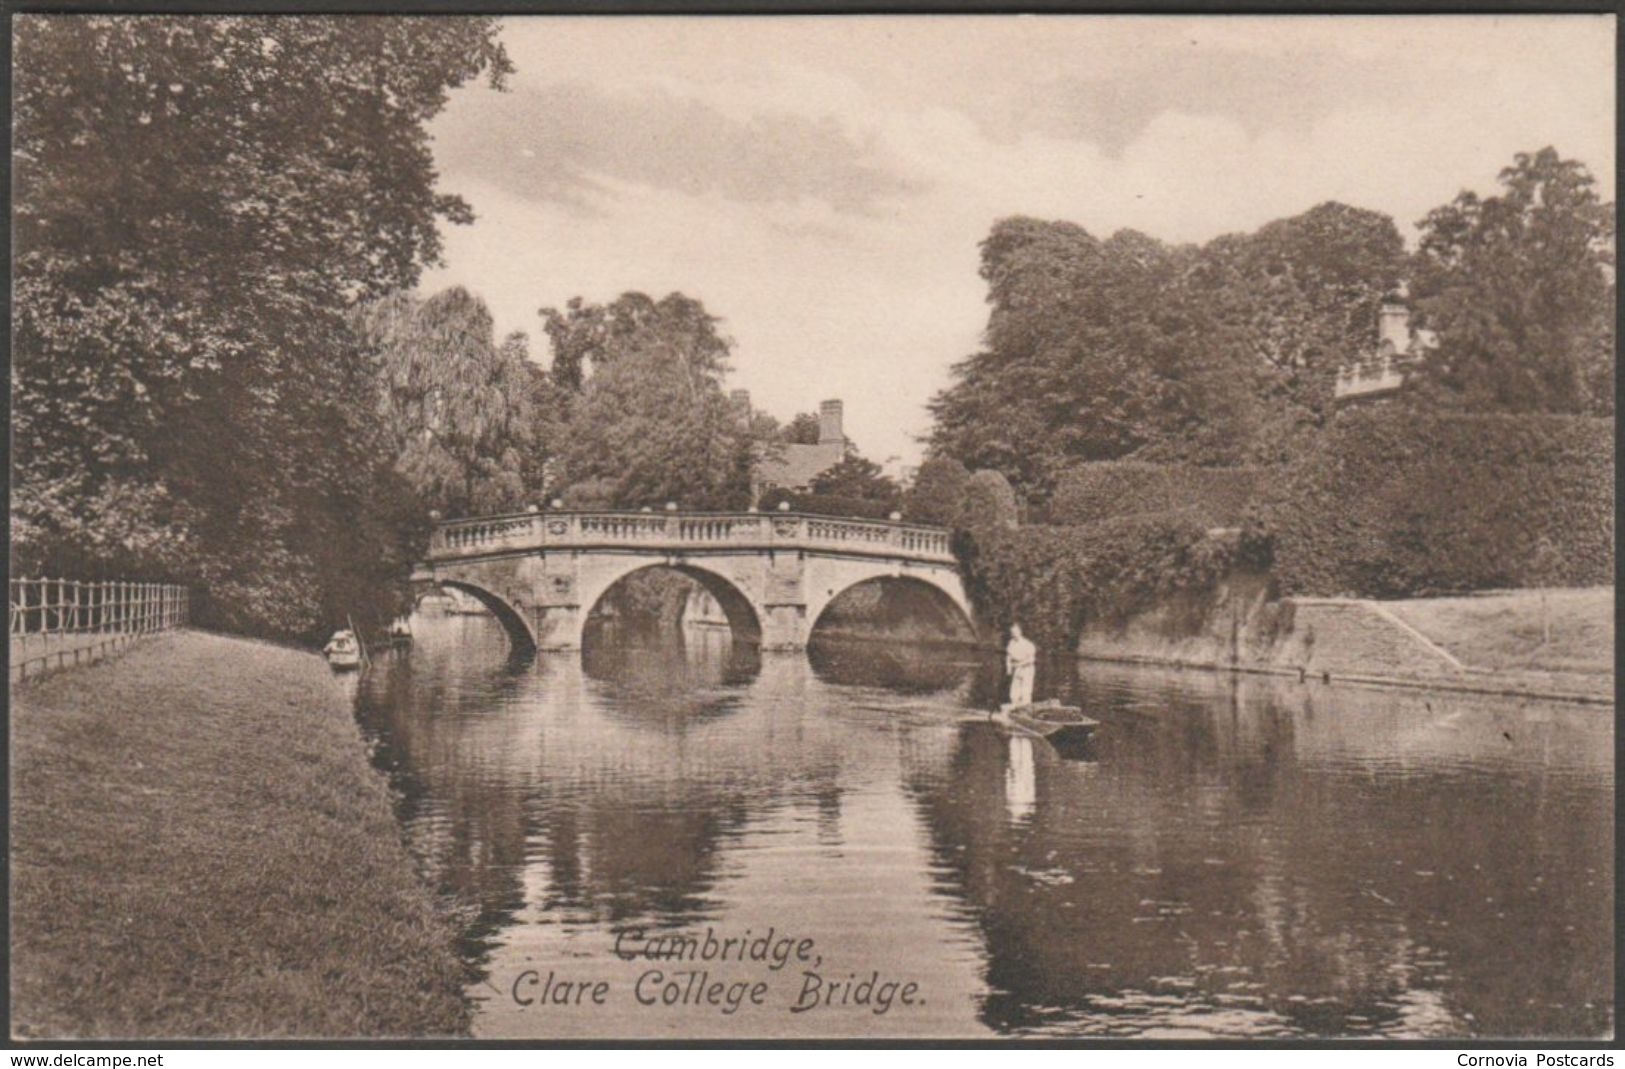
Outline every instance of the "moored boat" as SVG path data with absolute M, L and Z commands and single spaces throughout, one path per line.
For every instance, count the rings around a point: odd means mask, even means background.
M 996 717 L 1022 730 L 1058 745 L 1087 742 L 1099 726 L 1099 721 L 1084 715 L 1081 709 L 1052 701 L 1002 709 Z
M 353 632 L 346 630 L 340 630 L 334 634 L 323 650 L 331 667 L 337 669 L 354 669 L 360 667 L 362 656 L 359 642 Z

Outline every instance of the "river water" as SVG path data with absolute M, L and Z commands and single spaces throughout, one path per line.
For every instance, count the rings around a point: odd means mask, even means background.
M 1612 1031 L 1613 715 L 1612 709 L 1091 664 L 1045 666 L 1038 694 L 1064 696 L 1104 722 L 1091 750 L 1067 756 L 987 722 L 998 679 L 996 659 L 881 643 L 823 644 L 806 654 L 754 654 L 715 631 L 642 638 L 597 633 L 584 651 L 512 663 L 495 620 L 454 616 L 417 619 L 415 648 L 382 656 L 358 687 L 357 716 L 399 789 L 405 839 L 434 887 L 460 912 L 478 1037 L 1013 1037 L 1596 1036 Z

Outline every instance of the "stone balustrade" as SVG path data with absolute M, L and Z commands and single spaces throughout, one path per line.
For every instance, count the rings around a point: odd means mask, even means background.
M 847 519 L 798 513 L 586 512 L 545 511 L 454 520 L 437 523 L 431 538 L 430 560 L 444 560 L 497 553 L 559 548 L 586 549 L 626 547 L 679 550 L 705 549 L 812 550 L 890 557 L 949 564 L 954 562 L 946 529 L 893 522 Z

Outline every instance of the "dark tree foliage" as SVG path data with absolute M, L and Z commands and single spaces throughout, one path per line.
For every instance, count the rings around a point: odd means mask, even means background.
M 1253 439 L 1245 455 L 1235 458 L 1274 462 L 1296 454 L 1331 415 L 1334 383 L 1338 369 L 1373 350 L 1380 302 L 1400 283 L 1405 261 L 1404 243 L 1391 217 L 1329 201 L 1297 216 L 1269 223 L 1252 234 L 1223 236 L 1204 246 L 1186 283 L 1226 329 L 1236 333 L 1256 370 Z
M 794 444 L 817 444 L 821 437 L 821 424 L 818 414 L 809 412 L 798 413 L 782 429 L 780 434 L 784 442 Z
M 720 320 L 706 311 L 701 301 L 673 292 L 658 301 L 640 292 L 627 292 L 608 304 L 588 304 L 581 298 L 572 298 L 562 311 L 548 306 L 539 310 L 553 349 L 552 376 L 562 389 L 579 391 L 594 372 L 624 355 L 659 356 L 681 364 L 694 376 L 719 378 L 726 372 L 733 343 L 720 332 Z
M 758 504 L 761 511 L 780 511 L 781 506 L 788 505 L 788 511 L 818 515 L 877 520 L 888 519 L 895 508 L 894 504 L 869 498 L 828 495 L 776 487 L 763 493 Z
M 1251 387 L 1238 344 L 1179 283 L 1192 255 L 1129 231 L 1102 242 L 1074 225 L 1010 218 L 997 224 L 983 246 L 982 274 L 989 284 L 990 317 L 983 351 L 954 366 L 955 383 L 933 400 L 933 450 L 968 465 L 1004 471 L 1029 498 L 1047 498 L 1060 471 L 1081 460 L 1116 459 L 1157 444 L 1212 462 L 1234 459 Z
M 396 577 L 405 533 L 373 507 L 403 500 L 378 457 L 373 368 L 345 322 L 354 303 L 415 284 L 421 267 L 440 255 L 437 221 L 471 218 L 462 200 L 438 193 L 425 124 L 445 103 L 448 90 L 484 74 L 497 86 L 510 69 L 491 18 L 20 17 L 14 25 L 13 565 L 64 572 L 176 578 L 199 586 L 202 621 L 275 634 L 316 634 L 351 607 L 366 615 L 357 583 Z
M 560 451 L 565 485 L 590 484 L 595 501 L 611 507 L 659 506 L 672 501 L 686 508 L 745 508 L 750 502 L 751 459 L 759 448 L 757 433 L 770 436 L 775 428 L 744 418 L 722 389 L 732 343 L 720 332 L 720 323 L 699 301 L 675 292 L 657 301 L 641 293 L 628 293 L 607 305 L 589 305 L 575 298 L 563 310 L 541 310 L 554 350 L 553 376 L 562 390 L 577 382 Z
M 900 502 L 901 492 L 895 481 L 883 474 L 881 466 L 849 450 L 841 461 L 815 476 L 809 488 L 816 495 L 859 499 L 873 501 L 894 510 Z
M 932 450 L 971 466 L 999 469 L 1031 500 L 1046 500 L 1062 472 L 1080 462 L 1123 458 L 1214 466 L 1280 458 L 1326 418 L 1336 367 L 1372 341 L 1377 304 L 1397 280 L 1403 252 L 1398 232 L 1385 216 L 1330 203 L 1252 234 L 1220 238 L 1203 248 L 1170 247 L 1128 230 L 1102 242 L 1074 224 L 1018 218 L 999 221 L 982 246 L 982 268 L 992 306 L 982 351 L 955 365 L 953 384 L 933 400 Z
M 912 522 L 944 526 L 952 525 L 959 516 L 971 473 L 958 461 L 950 457 L 933 457 L 922 463 L 903 501 L 903 517 Z
M 1248 508 L 1271 478 L 1275 468 L 1199 468 L 1176 465 L 1159 465 L 1133 461 L 1115 461 L 1078 465 L 1060 478 L 1049 508 L 1049 521 L 1058 524 L 1092 524 L 1112 517 L 1189 510 L 1213 526 L 1233 526 L 1246 518 Z
M 1601 202 L 1588 169 L 1549 148 L 1522 154 L 1500 174 L 1501 195 L 1482 198 L 1467 191 L 1421 220 L 1421 245 L 1414 259 L 1411 287 L 1423 325 L 1437 331 L 1439 342 L 1423 369 L 1436 400 L 1472 411 L 1544 412 L 1613 415 L 1615 315 L 1614 204 Z

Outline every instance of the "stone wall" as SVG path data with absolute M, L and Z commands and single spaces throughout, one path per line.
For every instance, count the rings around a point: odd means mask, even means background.
M 1210 592 L 1177 595 L 1120 625 L 1086 626 L 1077 649 L 1080 657 L 1209 667 L 1294 672 L 1316 675 L 1423 678 L 1462 677 L 1466 670 L 1452 656 L 1375 602 L 1353 599 L 1290 598 L 1273 600 L 1269 576 L 1255 572 L 1234 572 Z

